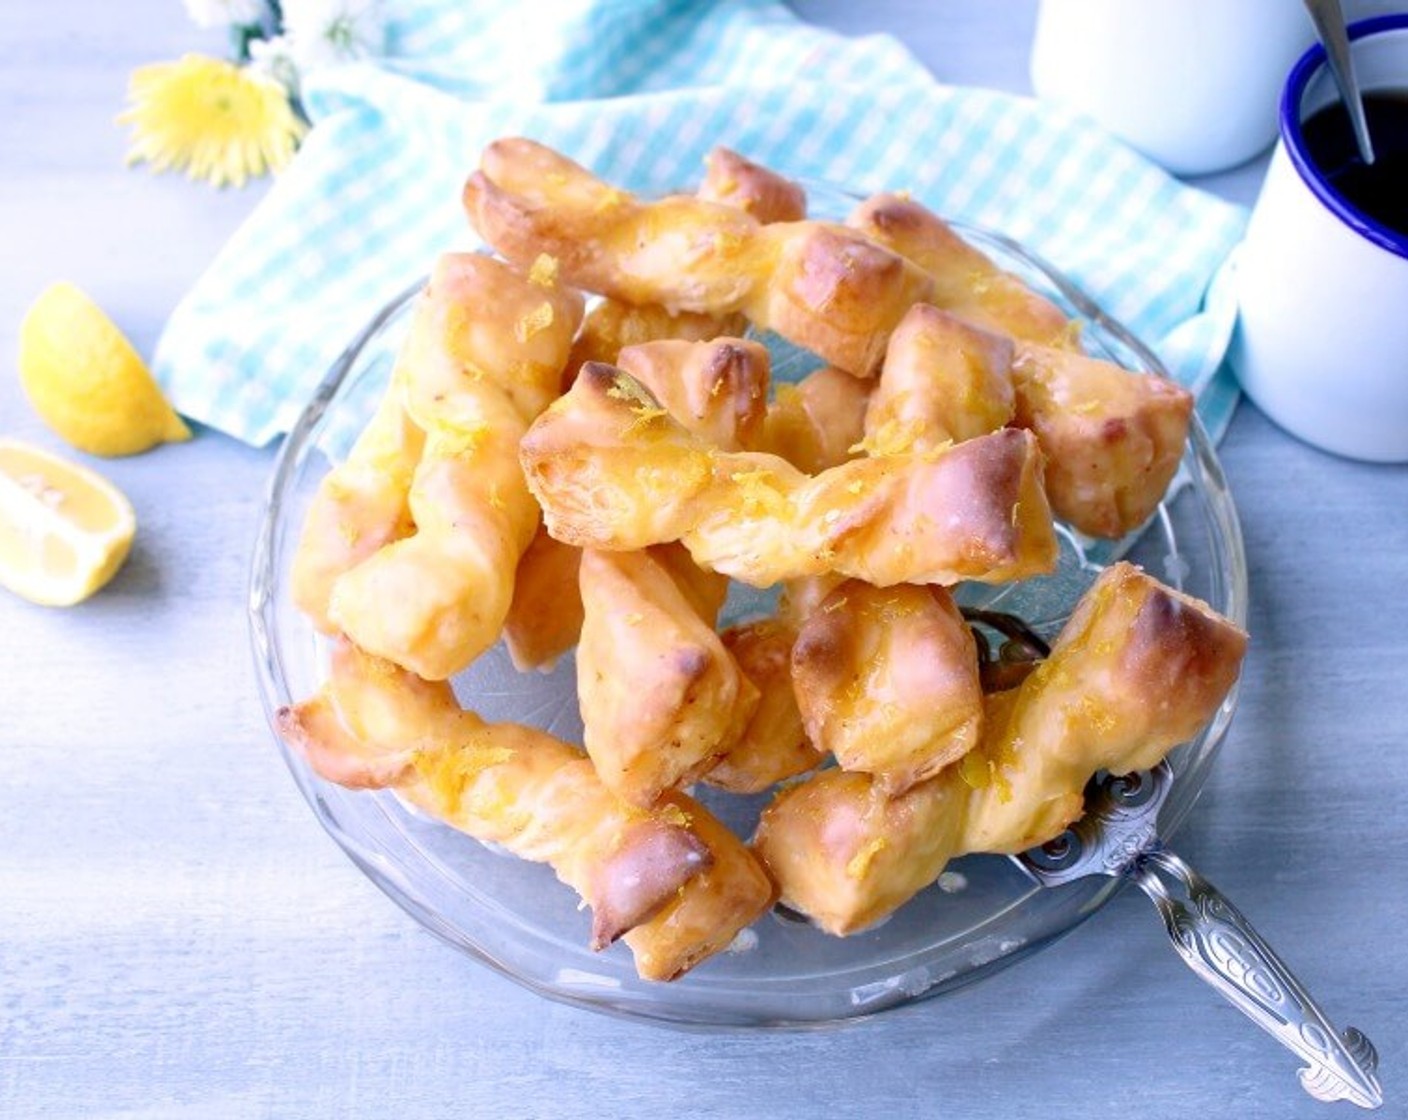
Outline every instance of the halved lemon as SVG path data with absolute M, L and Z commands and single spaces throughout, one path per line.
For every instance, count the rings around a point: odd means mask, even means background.
M 110 580 L 129 553 L 136 526 L 133 508 L 120 491 L 93 471 L 18 441 L 0 439 L 0 585 L 40 605 L 68 606 L 86 599 Z
M 99 456 L 120 456 L 138 453 L 163 442 L 189 440 L 191 432 L 171 407 L 136 350 L 109 317 L 82 291 L 68 282 L 52 284 L 33 302 L 21 326 L 18 364 L 21 382 L 35 409 L 57 434 L 78 449 Z

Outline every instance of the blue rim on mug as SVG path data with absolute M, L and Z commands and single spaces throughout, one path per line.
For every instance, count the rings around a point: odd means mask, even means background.
M 1280 103 L 1280 130 L 1288 155 L 1301 177 L 1325 206 L 1344 223 L 1375 244 L 1401 257 L 1408 258 L 1408 236 L 1368 217 L 1352 207 L 1328 182 L 1319 168 L 1312 163 L 1306 151 L 1300 116 L 1300 103 L 1311 77 L 1327 61 L 1324 46 L 1317 43 L 1302 56 L 1290 72 Z M 1386 31 L 1408 30 L 1408 12 L 1375 17 L 1351 24 L 1347 31 L 1351 42 Z

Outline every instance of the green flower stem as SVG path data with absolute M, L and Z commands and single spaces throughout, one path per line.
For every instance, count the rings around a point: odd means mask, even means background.
M 245 25 L 232 25 L 230 29 L 232 48 L 237 63 L 244 64 L 251 60 L 250 43 L 265 38 L 265 28 L 260 24 L 247 24 Z

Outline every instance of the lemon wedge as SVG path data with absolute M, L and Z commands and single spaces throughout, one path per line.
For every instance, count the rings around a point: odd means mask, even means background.
M 99 456 L 120 456 L 142 452 L 160 443 L 190 439 L 191 432 L 170 406 L 143 361 L 121 331 L 87 295 L 70 283 L 60 282 L 48 287 L 28 310 L 20 330 L 19 369 L 21 382 L 36 411 L 61 438 L 80 450 Z
M 0 439 L 0 584 L 26 599 L 42 605 L 67 606 L 84 600 L 112 579 L 129 552 L 136 526 L 133 509 L 121 492 L 94 472 L 17 441 Z

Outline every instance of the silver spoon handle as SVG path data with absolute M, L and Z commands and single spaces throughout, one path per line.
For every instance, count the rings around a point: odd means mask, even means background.
M 1133 878 L 1159 909 L 1174 947 L 1191 969 L 1236 1007 L 1308 1064 L 1299 1071 L 1301 1084 L 1310 1095 L 1326 1102 L 1343 1099 L 1366 1109 L 1377 1109 L 1384 1101 L 1375 1072 L 1378 1058 L 1371 1041 L 1353 1026 L 1339 1034 L 1300 983 L 1232 903 L 1173 852 L 1157 848 L 1141 857 Z
M 1319 38 L 1325 47 L 1332 74 L 1351 120 L 1360 154 L 1365 164 L 1374 164 L 1375 157 L 1365 117 L 1340 0 L 1303 0 L 1315 25 Z

